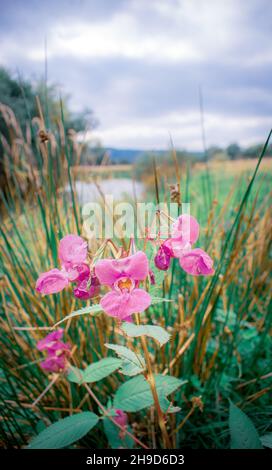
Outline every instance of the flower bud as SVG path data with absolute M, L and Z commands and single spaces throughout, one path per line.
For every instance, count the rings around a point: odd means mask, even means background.
M 155 285 L 156 283 L 154 272 L 150 269 L 149 272 L 149 277 L 151 285 Z
M 166 271 L 169 268 L 171 260 L 171 251 L 163 244 L 162 244 L 159 249 L 154 259 L 155 266 L 159 269 L 162 270 Z
M 86 300 L 94 297 L 98 295 L 100 290 L 100 284 L 99 280 L 93 272 L 90 277 L 78 282 L 77 286 L 74 290 L 73 292 L 75 297 L 80 298 L 78 299 Z
M 128 419 L 128 418 L 126 413 L 120 409 L 116 409 L 115 412 L 114 421 L 121 426 L 124 427 L 127 425 Z

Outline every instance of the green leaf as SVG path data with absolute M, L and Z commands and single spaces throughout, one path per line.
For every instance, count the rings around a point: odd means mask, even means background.
M 263 448 L 257 431 L 253 423 L 245 413 L 237 407 L 231 402 L 230 404 L 229 419 L 229 426 L 231 437 L 231 449 L 258 449 Z
M 39 420 L 36 426 L 35 427 L 36 432 L 39 434 L 46 428 L 46 426 L 44 422 L 45 421 Z
M 176 413 L 180 411 L 181 409 L 181 408 L 177 406 L 173 406 L 171 403 L 163 393 L 159 393 L 158 395 L 161 409 L 165 413 Z
M 153 405 L 153 398 L 149 383 L 145 379 L 142 375 L 140 375 L 126 382 L 119 387 L 114 398 L 114 408 L 118 408 L 128 412 L 135 412 Z M 171 376 L 166 376 L 158 374 L 154 375 L 157 392 L 160 397 L 165 397 L 177 390 L 177 389 L 186 382 Z
M 233 329 L 235 326 L 237 322 L 237 314 L 231 309 L 230 308 L 227 312 L 222 308 L 217 308 L 216 311 L 215 317 L 215 321 L 217 321 L 223 324 L 225 324 L 231 329 Z
M 78 368 L 73 366 L 69 366 L 68 372 L 67 376 L 66 376 L 69 381 L 72 382 L 79 384 L 82 384 L 83 382 L 83 375 L 84 371 Z
M 169 334 L 166 330 L 159 326 L 147 325 L 136 325 L 132 323 L 128 323 L 126 322 L 122 324 L 122 330 L 130 337 L 138 337 L 144 335 L 151 337 L 159 342 L 160 346 L 161 346 L 168 342 L 170 338 Z
M 122 361 L 116 358 L 105 358 L 88 366 L 83 373 L 83 382 L 89 383 L 92 382 L 96 382 L 106 377 L 115 371 L 122 366 Z
M 105 418 L 104 420 L 103 418 L 103 423 L 104 431 L 105 433 L 109 444 L 112 449 L 125 448 L 131 449 L 134 445 L 134 442 L 132 438 L 125 433 L 124 432 L 122 436 L 122 431 L 118 428 L 116 426 L 109 418 Z M 125 427 L 129 432 L 133 434 L 133 429 L 129 426 Z M 115 416 L 114 412 L 112 416 Z
M 144 358 L 139 354 L 135 353 L 129 349 L 123 346 L 111 344 L 106 343 L 105 346 L 110 349 L 114 350 L 118 356 L 122 359 L 122 368 L 119 370 L 125 375 L 133 376 L 140 373 L 144 371 L 146 366 Z
M 71 318 L 82 315 L 90 314 L 93 316 L 97 315 L 98 314 L 104 310 L 102 308 L 99 303 L 94 305 L 90 306 L 73 312 L 65 317 L 55 324 L 52 326 L 55 327 Z
M 97 424 L 99 417 L 91 412 L 83 412 L 78 414 L 67 417 L 56 422 L 45 429 L 31 441 L 27 448 L 32 449 L 56 449 L 66 447 L 82 438 L 85 435 Z
M 265 435 L 260 437 L 261 442 L 263 446 L 270 448 L 272 448 L 272 433 L 269 433 Z

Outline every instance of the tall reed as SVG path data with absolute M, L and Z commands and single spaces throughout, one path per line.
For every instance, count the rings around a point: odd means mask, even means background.
M 177 401 L 182 412 L 171 416 L 166 425 L 177 446 L 210 447 L 224 447 L 228 446 L 227 423 L 228 398 L 239 404 L 254 417 L 257 425 L 262 431 L 272 431 L 269 416 L 271 409 L 271 338 L 272 317 L 271 312 L 271 171 L 263 172 L 260 164 L 269 141 L 270 134 L 256 167 L 248 179 L 248 173 L 241 173 L 239 183 L 231 176 L 211 171 L 193 172 L 188 162 L 187 170 L 178 168 L 173 160 L 174 180 L 165 182 L 159 165 L 153 163 L 155 184 L 149 192 L 152 199 L 170 201 L 171 195 L 168 183 L 176 184 L 183 201 L 191 203 L 192 213 L 200 218 L 204 229 L 200 239 L 215 259 L 216 274 L 211 278 L 190 278 L 179 270 L 175 263 L 169 273 L 157 281 L 156 289 L 174 302 L 155 305 L 149 308 L 147 315 L 153 323 L 166 327 L 171 334 L 171 342 L 161 349 L 152 349 L 151 354 L 157 373 L 170 373 L 188 381 L 179 393 Z M 40 369 L 35 344 L 44 335 L 44 331 L 69 313 L 89 304 L 73 298 L 69 290 L 53 296 L 40 298 L 36 295 L 34 287 L 39 273 L 57 264 L 57 243 L 66 233 L 81 233 L 82 220 L 80 207 L 74 185 L 73 165 L 79 163 L 82 148 L 73 133 L 67 131 L 61 110 L 56 129 L 50 131 L 50 123 L 46 124 L 40 104 L 37 99 L 38 115 L 23 132 L 11 110 L 1 104 L 0 109 L 9 131 L 9 140 L 1 139 L 4 156 L 6 187 L 1 189 L 1 226 L 0 333 L 1 441 L 3 447 L 21 447 L 43 426 L 61 417 L 84 410 L 98 410 L 86 391 L 62 380 L 58 381 L 34 408 L 32 404 L 48 385 L 48 376 Z M 112 320 L 101 315 L 94 320 L 91 316 L 80 316 L 65 323 L 66 336 L 74 346 L 72 357 L 73 364 L 81 367 L 106 356 L 104 343 L 120 340 L 120 333 Z M 152 446 L 152 410 L 150 415 L 140 411 L 133 419 L 135 436 Z M 105 379 L 93 388 L 102 403 L 116 390 L 118 384 L 115 376 Z M 101 427 L 98 432 L 83 439 L 80 445 L 100 448 L 109 445 Z M 69 187 L 70 198 L 64 190 Z M 209 198 L 205 192 L 209 184 Z M 124 380 L 120 374 L 118 382 Z

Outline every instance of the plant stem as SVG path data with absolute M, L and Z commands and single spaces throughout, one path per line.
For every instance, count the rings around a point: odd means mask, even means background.
M 97 404 L 101 410 L 104 414 L 106 416 L 123 432 L 125 432 L 130 438 L 134 440 L 134 442 L 141 446 L 141 447 L 145 449 L 149 449 L 149 447 L 144 444 L 137 438 L 124 427 L 120 425 L 116 422 L 115 421 L 110 414 L 99 400 L 91 389 L 88 385 L 89 384 L 83 383 L 84 387 L 85 387 L 89 394 Z
M 59 378 L 60 374 L 55 374 L 50 382 L 46 387 L 43 392 L 39 395 L 39 397 L 35 399 L 31 406 L 34 407 L 38 404 L 38 403 L 45 395 L 47 393 L 57 380 Z
M 159 399 L 156 387 L 154 376 L 152 371 L 152 367 L 148 350 L 146 341 L 145 336 L 141 336 L 141 341 L 146 361 L 148 373 L 145 375 L 146 379 L 149 383 L 153 397 L 155 406 L 158 416 L 158 420 L 162 435 L 165 448 L 172 448 L 169 436 L 166 427 L 164 414 L 160 406 Z M 137 320 L 137 324 L 140 324 L 139 315 L 136 315 Z
M 182 428 L 193 413 L 195 409 L 193 405 L 192 407 L 188 413 L 182 421 L 178 426 L 172 433 L 171 435 L 173 435 L 179 432 L 181 428 Z

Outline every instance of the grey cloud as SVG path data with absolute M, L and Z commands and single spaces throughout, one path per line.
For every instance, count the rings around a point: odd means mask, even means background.
M 49 79 L 63 84 L 66 91 L 72 92 L 72 105 L 78 109 L 86 106 L 94 108 L 102 125 L 108 129 L 112 127 L 147 119 L 152 122 L 172 113 L 186 114 L 192 112 L 198 112 L 198 86 L 202 86 L 206 112 L 221 116 L 242 118 L 249 117 L 260 119 L 272 117 L 272 84 L 271 80 L 272 68 L 271 30 L 272 22 L 269 0 L 249 0 L 245 3 L 237 2 L 237 8 L 241 7 L 241 12 L 234 27 L 234 41 L 228 54 L 211 55 L 199 61 L 178 61 L 114 58 L 76 58 L 65 55 L 49 59 Z M 150 35 L 159 35 L 161 31 L 175 37 L 178 33 L 179 26 L 154 6 L 156 2 L 103 0 L 90 1 L 78 0 L 66 0 L 41 2 L 37 0 L 7 2 L 0 0 L 1 7 L 0 24 L 0 39 L 19 41 L 27 45 L 37 41 L 43 41 L 47 28 L 51 28 L 58 21 L 65 23 L 76 19 L 94 22 L 111 18 L 118 13 L 129 12 L 138 19 L 139 33 L 148 31 Z M 40 76 L 43 72 L 43 62 L 32 61 L 15 52 L 10 58 L 8 64 L 13 70 L 17 68 L 28 76 Z M 232 136 L 222 122 L 222 133 L 211 136 L 215 143 L 218 138 L 231 142 Z M 198 33 L 190 29 L 190 23 L 183 22 L 180 26 L 184 39 Z M 251 135 L 262 136 L 266 131 L 267 125 L 260 122 L 251 131 Z M 244 128 L 240 139 L 247 140 Z

